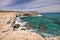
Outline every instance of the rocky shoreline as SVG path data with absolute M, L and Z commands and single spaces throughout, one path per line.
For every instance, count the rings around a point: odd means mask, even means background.
M 14 31 L 12 26 L 13 26 L 15 19 L 16 19 L 16 16 L 19 16 L 23 14 L 19 12 L 19 13 L 16 13 L 16 12 L 0 12 L 0 40 L 60 40 L 60 36 L 57 37 L 53 37 L 53 38 L 44 38 L 42 36 L 35 33 L 31 33 L 31 32 L 26 32 L 27 31 L 21 30 L 21 31 L 17 31 L 18 30 Z M 38 12 L 34 12 L 33 14 L 29 15 L 30 17 L 32 15 L 34 16 L 35 15 L 36 16 L 37 15 L 36 13 Z M 30 13 L 27 12 L 28 14 L 23 13 L 24 15 L 27 15 L 30 14 L 31 12 Z M 5 30 L 8 29 L 8 30 Z M 34 13 L 35 13 L 35 14 Z M 34 15 L 33 14 L 34 14 Z

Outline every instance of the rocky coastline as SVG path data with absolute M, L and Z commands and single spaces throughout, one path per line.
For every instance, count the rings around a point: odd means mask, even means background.
M 16 31 L 18 30 L 13 30 L 13 26 L 15 22 L 16 17 L 19 16 L 23 15 L 24 16 L 29 16 L 27 15 L 31 16 L 35 16 L 39 14 L 37 13 L 39 12 L 35 11 L 24 12 L 20 11 L 0 11 L 0 40 L 60 40 L 60 36 L 55 37 L 51 38 L 44 38 L 40 35 L 35 33 L 27 32 L 24 30 Z

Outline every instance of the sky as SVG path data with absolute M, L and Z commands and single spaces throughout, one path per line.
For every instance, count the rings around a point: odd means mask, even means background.
M 60 12 L 60 0 L 0 0 L 0 10 L 10 10 L 23 11 L 38 11 L 43 13 L 46 12 Z

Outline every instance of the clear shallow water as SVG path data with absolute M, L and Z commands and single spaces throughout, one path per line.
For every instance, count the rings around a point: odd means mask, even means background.
M 33 29 L 38 29 L 36 32 L 44 36 L 56 36 L 60 35 L 60 14 L 58 13 L 48 13 L 50 14 L 46 13 L 42 13 L 44 14 L 40 14 L 43 16 L 37 16 L 31 17 L 29 16 L 20 18 L 22 19 L 22 20 L 29 23 Z

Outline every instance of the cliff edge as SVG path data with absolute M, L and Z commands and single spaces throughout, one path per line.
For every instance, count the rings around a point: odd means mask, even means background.
M 12 29 L 12 24 L 14 24 L 14 20 L 15 20 L 16 16 L 25 15 L 29 14 L 30 16 L 32 15 L 33 16 L 33 14 L 35 15 L 37 15 L 37 12 L 35 12 L 36 14 L 34 14 L 33 12 L 26 12 L 24 13 L 24 12 L 10 12 L 10 11 L 6 12 L 4 11 L 3 13 L 2 11 L 0 12 L 0 40 L 60 40 L 60 36 L 57 36 L 57 37 L 47 38 L 46 39 L 42 37 L 42 36 L 35 33 L 27 32 L 22 30 L 21 31 L 15 31 Z M 10 28 L 11 30 L 9 30 Z M 5 30 L 7 31 L 5 32 Z M 5 29 L 8 29 L 8 30 Z M 22 13 L 23 13 L 23 14 Z M 33 14 L 32 13 L 33 13 Z M 9 30 L 9 31 L 8 30 Z
M 30 33 L 22 30 L 21 31 L 15 31 L 12 29 L 12 25 L 16 17 L 16 15 L 18 15 L 18 13 L 14 13 L 14 12 L 0 12 L 0 40 L 44 40 L 44 38 L 35 33 Z M 9 30 L 10 28 L 11 30 Z M 19 13 L 20 16 L 20 13 Z M 8 30 L 5 29 L 8 29 Z M 6 30 L 6 31 L 5 30 Z M 9 30 L 9 31 L 8 30 Z

